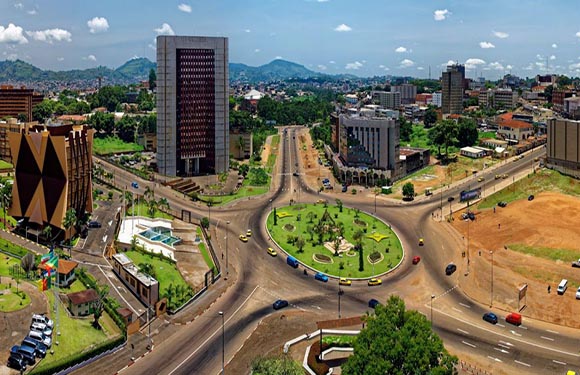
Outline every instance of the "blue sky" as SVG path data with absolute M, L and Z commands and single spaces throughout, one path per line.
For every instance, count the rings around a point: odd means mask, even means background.
M 45 69 L 62 70 L 100 66 L 117 67 L 134 56 L 155 59 L 154 38 L 160 34 L 223 36 L 229 37 L 230 61 L 256 66 L 281 58 L 302 64 L 313 70 L 331 73 L 349 73 L 362 76 L 383 75 L 406 75 L 426 77 L 431 66 L 431 77 L 438 77 L 450 59 L 466 64 L 468 77 L 482 76 L 493 79 L 510 72 L 524 77 L 546 72 L 580 76 L 580 7 L 575 0 L 359 0 L 168 0 L 164 1 L 152 0 L 0 0 L 0 60 L 19 58 Z

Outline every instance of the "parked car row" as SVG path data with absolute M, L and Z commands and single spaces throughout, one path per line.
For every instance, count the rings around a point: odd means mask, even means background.
M 20 345 L 11 346 L 10 355 L 7 362 L 8 366 L 19 371 L 25 371 L 27 366 L 34 365 L 37 358 L 41 359 L 45 357 L 52 344 L 52 336 L 54 324 L 52 320 L 43 315 L 33 314 L 31 321 L 30 330 L 27 336 L 22 341 Z

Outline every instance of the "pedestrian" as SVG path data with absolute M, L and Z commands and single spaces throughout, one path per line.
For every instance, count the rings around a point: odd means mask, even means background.
M 499 222 L 498 225 L 498 229 L 500 229 L 501 224 Z
M 496 207 L 494 204 L 493 208 L 493 212 L 495 215 L 496 211 Z
M 548 293 L 549 295 L 551 291 L 551 287 L 549 284 L 547 288 Z

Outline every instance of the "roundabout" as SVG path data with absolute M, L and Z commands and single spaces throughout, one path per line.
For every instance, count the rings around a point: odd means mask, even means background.
M 377 218 L 353 208 L 343 206 L 338 200 L 335 205 L 324 202 L 313 204 L 296 204 L 276 208 L 267 216 L 267 229 L 274 242 L 289 255 L 293 256 L 302 264 L 316 271 L 335 277 L 346 277 L 354 279 L 366 279 L 388 273 L 399 265 L 403 257 L 403 249 L 399 239 L 389 225 Z

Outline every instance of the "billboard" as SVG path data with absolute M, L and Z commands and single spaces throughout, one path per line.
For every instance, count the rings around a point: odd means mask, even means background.
M 460 192 L 460 201 L 462 202 L 479 198 L 481 195 L 481 188 L 465 191 Z

